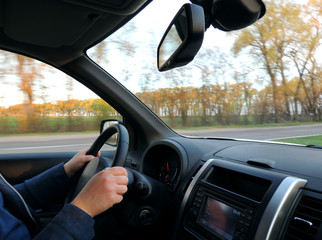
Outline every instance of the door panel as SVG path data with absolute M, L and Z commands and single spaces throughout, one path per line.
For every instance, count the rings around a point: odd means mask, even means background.
M 62 152 L 60 153 L 55 152 L 51 153 L 38 153 L 30 154 L 32 153 L 24 154 L 0 154 L 0 171 L 4 176 L 10 184 L 15 184 L 19 183 L 40 173 L 50 168 L 51 167 L 63 162 L 66 162 L 74 156 L 77 152 Z

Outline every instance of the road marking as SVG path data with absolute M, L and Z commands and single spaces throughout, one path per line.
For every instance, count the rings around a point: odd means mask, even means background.
M 314 134 L 310 135 L 304 135 L 296 136 L 282 137 L 270 139 L 267 139 L 267 141 L 271 141 L 283 139 L 287 139 L 298 138 L 302 138 L 311 137 L 318 136 L 322 135 L 322 134 Z
M 0 151 L 3 150 L 9 151 L 14 150 L 21 150 L 36 149 L 53 148 L 69 147 L 84 146 L 89 146 L 89 144 L 73 144 L 71 145 L 60 145 L 48 146 L 44 146 L 28 147 L 12 148 L 8 148 L 0 149 Z

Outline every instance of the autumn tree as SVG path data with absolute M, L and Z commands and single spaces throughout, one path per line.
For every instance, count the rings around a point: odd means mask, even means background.
M 318 121 L 322 120 L 319 113 L 319 100 L 322 89 L 320 84 L 322 80 L 321 75 L 321 59 L 315 54 L 321 45 L 322 37 L 322 0 L 310 0 L 307 5 L 304 6 L 302 10 L 302 20 L 303 24 L 295 26 L 295 30 L 296 38 L 294 38 L 294 45 L 289 54 L 289 56 L 293 63 L 297 71 L 298 86 L 296 93 L 296 101 L 299 97 L 300 89 L 303 88 L 305 94 L 307 114 L 311 114 L 314 115 L 314 120 Z
M 271 119 L 272 111 L 274 109 L 271 109 L 273 105 L 271 104 L 272 102 L 271 86 L 267 86 L 256 94 L 253 101 L 253 109 L 254 113 L 255 123 L 262 124 L 269 122 L 270 122 L 274 119 Z
M 287 87 L 287 82 L 294 78 L 294 69 L 297 69 L 300 83 L 305 90 L 308 99 L 312 99 L 309 90 L 312 91 L 314 87 L 311 80 L 310 88 L 305 81 L 311 75 L 316 80 L 320 80 L 315 77 L 314 70 L 318 64 L 314 59 L 314 54 L 320 43 L 321 37 L 320 26 L 317 25 L 316 19 L 320 19 L 321 15 L 314 14 L 315 17 L 308 17 L 306 10 L 308 6 L 304 7 L 302 5 L 285 1 L 270 1 L 266 3 L 267 7 L 267 11 L 266 15 L 252 26 L 243 30 L 238 34 L 232 50 L 236 55 L 244 52 L 251 58 L 258 62 L 265 71 L 270 81 L 272 90 L 275 122 L 278 122 L 280 118 L 290 119 L 290 113 L 289 90 Z M 314 0 L 315 6 L 321 6 L 321 0 Z M 316 99 L 315 93 L 315 99 L 307 103 L 313 106 Z M 314 13 L 310 10 L 311 15 Z
M 29 58 L 17 54 L 16 56 L 17 60 L 17 74 L 20 78 L 20 82 L 19 87 L 24 94 L 26 98 L 26 102 L 25 109 L 27 112 L 27 121 L 22 120 L 20 125 L 21 129 L 22 133 L 23 132 L 29 128 L 35 129 L 34 112 L 33 103 L 35 99 L 34 94 L 34 86 L 36 78 L 39 76 L 38 72 L 34 66 L 33 65 L 33 60 Z
M 211 91 L 213 90 L 212 85 L 217 84 L 222 76 L 223 76 L 229 67 L 230 67 L 228 62 L 227 57 L 220 49 L 216 47 L 217 48 L 202 48 L 192 63 L 196 69 L 200 71 L 200 78 L 201 86 L 199 89 L 197 97 L 198 97 L 202 115 L 202 125 L 208 124 L 207 118 L 208 118 L 213 107 L 212 101 L 216 98 L 215 92 Z M 206 62 L 209 64 L 204 64 Z

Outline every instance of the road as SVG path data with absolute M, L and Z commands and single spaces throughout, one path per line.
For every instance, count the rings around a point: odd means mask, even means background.
M 181 131 L 181 134 L 193 136 L 203 135 L 204 136 L 211 136 L 229 138 L 249 139 L 258 140 L 273 140 L 286 138 L 301 137 L 307 136 L 322 135 L 322 124 L 313 124 L 311 125 L 307 125 L 285 126 L 263 127 L 241 128 L 226 128 L 208 129 L 196 131 L 191 131 L 187 130 Z
M 0 137 L 0 154 L 21 153 L 46 152 L 60 152 L 69 151 L 76 152 L 91 145 L 98 135 L 99 134 L 71 134 L 65 135 L 51 135 L 29 136 L 22 136 Z M 322 124 L 315 124 L 311 125 L 284 126 L 270 127 L 242 128 L 222 128 L 199 130 L 180 130 L 178 133 L 189 136 L 200 136 L 232 138 L 262 140 L 272 140 L 276 139 L 298 137 L 318 135 L 322 135 Z M 108 147 L 104 148 L 108 150 Z

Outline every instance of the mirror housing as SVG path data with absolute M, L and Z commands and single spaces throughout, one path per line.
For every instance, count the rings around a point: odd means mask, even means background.
M 183 66 L 187 64 L 192 61 L 199 50 L 202 44 L 204 35 L 205 27 L 205 20 L 203 8 L 201 6 L 194 4 L 184 4 L 178 12 L 170 24 L 162 38 L 160 43 L 158 47 L 157 55 L 157 59 L 158 67 L 159 71 L 164 71 L 169 70 L 173 68 Z
M 121 120 L 113 119 L 105 119 L 107 120 L 102 120 L 100 126 L 100 133 L 104 132 L 106 129 L 115 124 L 122 124 L 122 122 Z M 117 146 L 117 143 L 118 133 L 115 133 L 115 134 L 111 136 L 105 144 L 115 147 Z
M 211 19 L 211 23 L 214 27 L 224 31 L 228 31 L 237 30 L 244 28 L 254 23 L 264 15 L 266 11 L 266 8 L 262 0 L 213 0 L 212 6 Z

